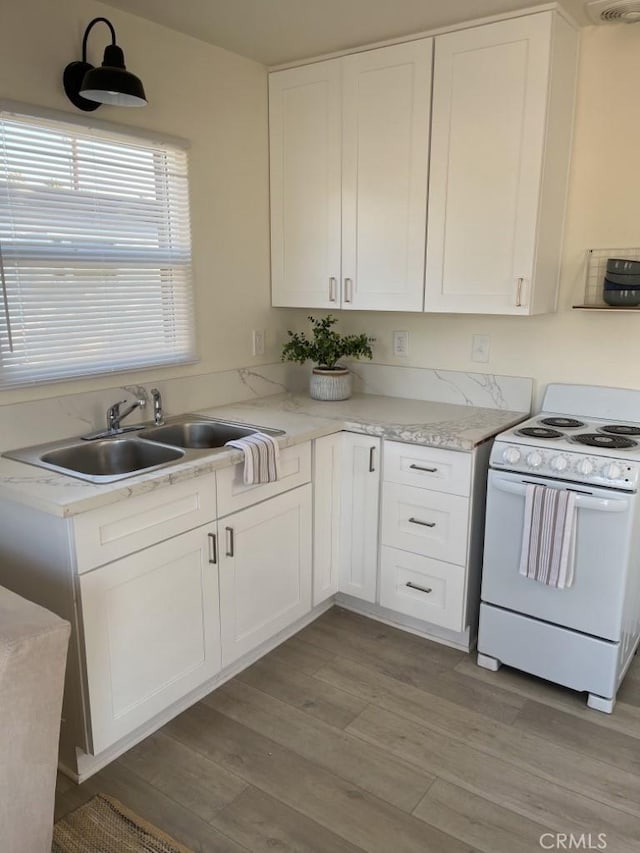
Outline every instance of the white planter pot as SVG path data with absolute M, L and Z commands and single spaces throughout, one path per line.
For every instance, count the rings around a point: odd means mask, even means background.
M 311 375 L 310 382 L 310 395 L 313 399 L 325 401 L 337 401 L 349 399 L 352 394 L 352 377 L 349 370 L 342 368 L 332 370 L 328 370 L 319 368 L 314 368 Z

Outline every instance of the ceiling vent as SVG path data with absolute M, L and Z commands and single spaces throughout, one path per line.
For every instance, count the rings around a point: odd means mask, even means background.
M 620 23 L 640 23 L 640 0 L 593 0 L 593 2 L 587 2 L 586 7 L 587 11 L 592 21 L 597 24 Z

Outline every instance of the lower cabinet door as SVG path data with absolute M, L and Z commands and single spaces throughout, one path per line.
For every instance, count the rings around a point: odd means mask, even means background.
M 221 666 L 218 585 L 218 571 L 215 559 L 214 526 L 198 528 L 87 573 L 79 577 L 89 699 L 90 729 L 93 754 L 97 754 L 127 735 L 216 674 Z
M 464 629 L 465 568 L 390 547 L 382 547 L 381 552 L 381 579 L 380 602 L 382 606 L 427 622 L 459 632 Z
M 342 449 L 343 473 L 341 504 L 341 527 L 339 591 L 370 602 L 376 602 L 377 587 L 380 468 L 380 439 L 369 436 L 344 432 Z
M 339 555 L 341 518 L 342 452 L 342 434 L 338 433 L 316 439 L 314 443 L 313 476 L 314 500 L 313 571 L 313 606 L 318 604 L 335 594 L 338 590 Z
M 308 484 L 230 516 L 219 523 L 220 541 L 220 579 L 222 662 L 226 666 L 266 641 L 311 610 L 312 552 L 312 490 Z

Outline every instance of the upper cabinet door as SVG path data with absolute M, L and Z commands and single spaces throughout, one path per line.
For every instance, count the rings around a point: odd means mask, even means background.
M 541 198 L 543 194 L 543 161 L 549 142 L 547 120 L 550 103 L 550 77 L 553 13 L 542 13 L 438 36 L 435 49 L 425 311 L 531 314 Z M 572 111 L 570 98 L 561 134 L 562 157 L 568 160 Z M 554 177 L 561 182 L 555 200 L 561 212 L 557 230 L 561 232 L 567 169 Z M 568 57 L 569 69 L 572 57 L 575 70 L 575 47 Z M 541 310 L 554 310 L 550 304 Z
M 343 225 L 342 308 L 374 310 L 422 311 L 423 302 L 431 76 L 433 39 L 423 39 L 348 56 L 343 61 Z
M 331 60 L 271 74 L 269 80 L 271 209 L 272 299 L 273 306 L 327 308 L 338 307 L 340 302 L 341 132 L 341 60 Z

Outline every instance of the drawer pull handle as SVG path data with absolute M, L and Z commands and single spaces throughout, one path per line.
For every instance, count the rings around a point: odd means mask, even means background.
M 436 526 L 436 522 L 431 522 L 423 521 L 414 517 L 410 517 L 409 520 L 410 523 L 430 528 L 434 528 Z
M 232 527 L 226 527 L 225 529 L 227 536 L 227 543 L 226 556 L 230 557 L 234 557 L 234 531 Z
M 411 470 L 412 469 L 424 472 L 432 473 L 436 473 L 438 470 L 438 468 L 430 467 L 424 467 L 416 464 L 412 464 L 409 466 Z
M 369 451 L 369 472 L 371 473 L 375 472 L 375 446 L 372 446 Z
M 213 533 L 208 533 L 209 543 L 209 564 L 217 564 L 217 536 Z
M 336 277 L 330 277 L 329 282 L 329 302 L 336 302 L 337 300 L 336 295 L 337 291 L 336 286 L 337 282 Z
M 412 582 L 407 582 L 406 585 L 409 588 L 422 592 L 426 594 L 430 594 L 433 588 L 423 587 Z

